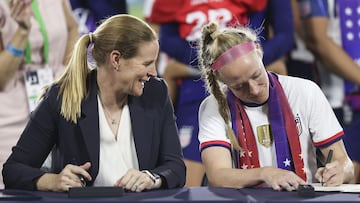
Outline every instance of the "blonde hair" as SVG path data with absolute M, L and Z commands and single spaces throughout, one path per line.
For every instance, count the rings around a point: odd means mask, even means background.
M 232 147 L 239 151 L 242 150 L 230 125 L 231 117 L 226 95 L 227 90 L 226 86 L 222 82 L 218 80 L 218 76 L 217 71 L 213 71 L 211 67 L 217 57 L 229 49 L 241 43 L 253 41 L 254 42 L 259 41 L 255 32 L 249 28 L 243 26 L 233 27 L 228 27 L 223 30 L 220 30 L 219 25 L 215 22 L 210 22 L 203 27 L 201 33 L 201 39 L 200 44 L 199 55 L 203 77 L 205 81 L 207 91 L 214 96 L 218 103 L 218 110 L 221 116 L 224 120 L 226 125 L 226 129 L 227 135 L 230 140 Z
M 90 68 L 87 57 L 89 44 L 93 44 L 92 51 L 92 56 L 97 66 L 99 65 L 105 64 L 110 52 L 114 50 L 118 50 L 123 58 L 128 59 L 134 57 L 138 52 L 139 44 L 157 39 L 156 33 L 154 31 L 151 27 L 139 18 L 125 14 L 118 14 L 107 19 L 92 33 L 81 36 L 75 45 L 72 55 L 66 69 L 60 78 L 53 83 L 60 85 L 59 97 L 62 94 L 61 114 L 66 120 L 76 123 L 81 114 L 81 101 L 88 96 L 89 90 L 87 87 L 87 78 L 92 69 Z

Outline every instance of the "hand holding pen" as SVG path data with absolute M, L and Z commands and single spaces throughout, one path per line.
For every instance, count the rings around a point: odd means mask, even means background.
M 323 187 L 324 183 L 323 178 L 325 170 L 326 170 L 326 165 L 330 163 L 332 159 L 333 154 L 333 150 L 331 149 L 330 149 L 327 156 L 324 166 L 324 168 L 321 178 L 321 184 Z
M 318 168 L 317 173 L 316 171 L 315 177 L 321 184 L 323 186 L 337 186 L 343 183 L 345 175 L 344 167 L 337 159 L 333 159 L 337 157 L 336 156 L 335 152 L 337 152 L 332 149 L 330 149 L 327 153 L 326 160 L 323 167 Z
M 59 174 L 51 173 L 46 173 L 38 178 L 36 182 L 36 186 L 38 190 L 49 191 L 63 192 L 68 190 L 73 187 L 82 187 L 86 186 L 80 181 L 79 175 L 83 176 L 84 180 L 89 181 L 93 180 L 92 179 L 92 178 L 88 172 L 86 171 L 90 169 L 91 165 L 91 162 L 87 162 L 82 165 L 78 166 L 71 163 L 66 165 Z
M 86 170 L 88 170 L 89 169 L 91 165 L 90 162 L 86 162 L 85 164 L 81 165 L 79 165 L 75 158 L 73 159 L 71 163 L 72 165 L 79 166 L 79 167 L 76 168 L 78 169 L 76 172 L 74 168 L 72 172 L 76 174 L 81 183 L 82 187 L 85 187 L 86 185 L 86 180 L 91 180 L 91 176 L 88 174 Z M 80 170 L 79 168 L 80 167 Z M 85 174 L 84 172 L 85 171 Z M 85 178 L 86 177 L 88 178 Z

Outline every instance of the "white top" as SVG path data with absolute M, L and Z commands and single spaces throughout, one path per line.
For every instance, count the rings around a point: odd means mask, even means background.
M 134 142 L 128 105 L 124 105 L 117 134 L 117 141 L 115 138 L 106 119 L 100 99 L 98 98 L 99 117 L 100 137 L 100 145 L 99 168 L 99 172 L 94 182 L 94 186 L 113 186 L 117 180 L 118 180 L 126 173 L 128 169 L 139 169 L 138 160 L 135 146 Z
M 304 169 L 307 175 L 307 181 L 311 182 L 315 180 L 313 176 L 317 170 L 316 159 L 316 150 L 314 146 L 321 146 L 332 142 L 343 135 L 343 130 L 336 118 L 331 107 L 319 87 L 314 83 L 308 80 L 287 76 L 279 75 L 279 80 L 285 92 L 294 115 L 298 131 L 299 131 L 302 155 L 304 162 Z M 219 146 L 227 147 L 230 145 L 230 141 L 226 136 L 225 123 L 218 111 L 216 99 L 211 94 L 201 103 L 199 111 L 199 133 L 198 137 L 200 142 L 200 150 L 213 146 Z M 268 105 L 267 104 L 257 107 L 249 107 L 245 106 L 245 110 L 251 122 L 256 141 L 259 154 L 259 158 L 260 166 L 272 166 L 277 167 L 276 154 L 274 143 L 269 147 L 264 146 L 259 143 L 258 138 L 257 128 L 264 125 L 269 125 L 268 112 Z

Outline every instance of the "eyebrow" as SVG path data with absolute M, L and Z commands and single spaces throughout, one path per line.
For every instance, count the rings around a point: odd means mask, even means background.
M 155 60 L 151 60 L 143 62 L 143 65 L 149 65 L 155 62 Z

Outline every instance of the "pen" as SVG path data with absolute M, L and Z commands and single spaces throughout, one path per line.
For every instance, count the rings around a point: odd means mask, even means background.
M 332 158 L 333 152 L 333 151 L 334 150 L 330 149 L 327 156 L 326 161 L 324 165 L 324 167 L 329 163 L 330 163 Z M 321 184 L 323 187 L 324 182 L 323 181 L 323 174 L 322 176 Z

